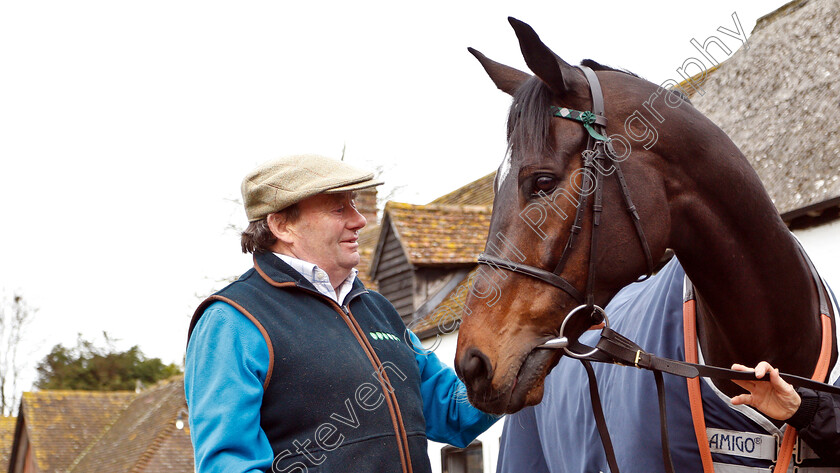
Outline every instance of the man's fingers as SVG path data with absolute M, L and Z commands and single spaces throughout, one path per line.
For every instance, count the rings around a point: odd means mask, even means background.
M 753 368 L 745 366 L 746 365 L 737 364 L 737 363 L 732 365 L 730 369 L 738 371 L 753 371 Z
M 770 369 L 770 381 L 773 387 L 778 390 L 784 392 L 793 391 L 793 386 L 785 381 L 780 377 L 778 369 Z
M 736 405 L 749 405 L 752 401 L 752 396 L 749 394 L 741 394 L 736 396 L 731 399 L 731 404 Z
M 775 369 L 767 362 L 762 360 L 755 368 L 756 378 L 760 379 L 764 377 L 767 372 L 771 372 Z

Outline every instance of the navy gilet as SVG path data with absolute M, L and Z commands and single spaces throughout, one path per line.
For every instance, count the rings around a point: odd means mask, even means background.
M 189 329 L 190 334 L 206 308 L 215 301 L 227 302 L 241 312 L 257 326 L 265 338 L 269 350 L 270 362 L 260 414 L 260 423 L 273 449 L 274 459 L 271 471 L 279 473 L 317 473 L 354 471 L 370 473 L 430 473 L 419 373 L 413 350 L 405 341 L 405 325 L 392 305 L 380 294 L 367 290 L 357 278 L 343 307 L 320 293 L 302 275 L 271 253 L 261 253 L 254 256 L 254 266 L 237 280 L 203 302 L 194 315 Z

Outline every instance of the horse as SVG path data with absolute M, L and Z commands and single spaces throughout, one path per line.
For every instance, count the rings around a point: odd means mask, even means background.
M 483 263 L 464 304 L 454 366 L 466 385 L 469 402 L 487 412 L 508 416 L 502 445 L 559 451 L 565 465 L 536 461 L 516 471 L 607 471 L 601 445 L 579 440 L 596 438 L 592 421 L 577 421 L 586 378 L 580 366 L 563 360 L 582 355 L 593 325 L 612 319 L 653 345 L 669 347 L 666 356 L 685 356 L 682 320 L 674 321 L 673 306 L 682 302 L 683 275 L 691 281 L 695 302 L 697 343 L 704 362 L 712 366 L 753 365 L 765 359 L 782 371 L 804 377 L 837 378 L 837 329 L 831 315 L 821 316 L 821 284 L 800 246 L 780 217 L 754 169 L 728 136 L 675 91 L 664 89 L 633 74 L 586 60 L 573 67 L 547 47 L 530 26 L 510 17 L 524 60 L 533 75 L 494 61 L 470 48 L 496 86 L 513 97 L 508 118 L 508 149 L 494 182 L 495 196 Z M 597 367 L 607 415 L 623 411 L 634 421 L 612 421 L 612 430 L 623 430 L 614 440 L 617 459 L 633 472 L 662 471 L 657 444 L 659 429 L 638 402 L 618 401 L 637 379 L 653 382 L 646 373 L 617 366 Z M 708 471 L 693 430 L 672 433 L 675 461 L 687 471 Z M 703 405 L 725 416 L 740 416 L 732 408 L 711 405 L 744 391 L 729 380 L 719 379 L 702 383 Z M 672 377 L 665 382 L 671 400 L 667 426 L 676 427 L 690 419 L 685 382 Z M 610 314 L 610 302 L 627 285 L 634 298 L 646 293 L 645 303 L 634 303 L 628 294 L 619 305 L 632 308 L 618 320 Z M 676 256 L 659 274 L 640 284 L 630 284 L 651 275 L 670 250 Z M 778 427 L 753 411 L 748 423 Z M 534 438 L 518 442 L 515 429 L 539 432 Z M 653 389 L 633 384 L 636 394 L 656 398 Z M 545 443 L 554 431 L 557 444 Z M 542 417 L 551 408 L 553 419 Z

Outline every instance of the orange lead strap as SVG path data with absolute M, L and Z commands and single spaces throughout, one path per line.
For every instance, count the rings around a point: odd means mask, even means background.
M 687 384 L 689 399 L 695 434 L 697 441 L 704 473 L 714 473 L 714 468 L 706 432 L 699 377 L 687 378 Z M 696 303 L 692 289 L 683 305 L 685 360 L 691 363 L 698 363 L 698 355 L 696 329 Z M 828 372 L 832 345 L 831 319 L 827 314 L 821 314 L 822 329 L 821 350 L 817 365 L 811 379 L 818 381 L 824 380 Z M 788 425 L 785 430 L 776 463 L 772 473 L 782 473 L 787 471 L 791 460 L 796 439 L 796 430 Z

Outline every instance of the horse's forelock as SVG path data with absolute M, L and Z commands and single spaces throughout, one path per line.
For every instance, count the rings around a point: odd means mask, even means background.
M 524 153 L 529 155 L 533 154 L 544 156 L 550 152 L 549 131 L 551 119 L 552 94 L 549 88 L 538 78 L 534 76 L 523 84 L 514 95 L 507 122 L 507 133 L 509 152 L 515 156 Z

